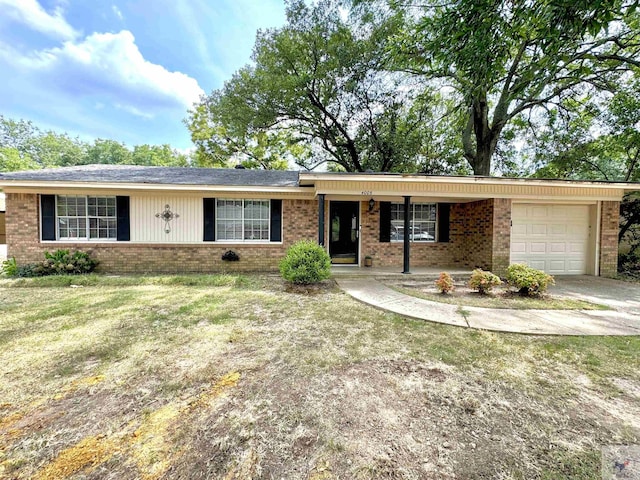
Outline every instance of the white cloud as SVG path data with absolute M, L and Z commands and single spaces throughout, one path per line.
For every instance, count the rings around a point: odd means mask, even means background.
M 136 109 L 138 115 L 148 115 L 147 109 L 157 107 L 174 107 L 178 106 L 190 108 L 204 92 L 195 79 L 181 72 L 172 72 L 160 65 L 149 62 L 145 59 L 135 43 L 135 38 L 131 32 L 124 30 L 118 33 L 95 33 L 78 42 L 66 41 L 63 46 L 40 51 L 33 55 L 12 60 L 27 69 L 36 70 L 59 88 L 74 96 L 81 95 L 106 95 L 121 107 L 126 104 L 131 112 Z
M 153 119 L 154 115 L 150 113 L 142 111 L 134 106 L 128 105 L 124 105 L 117 103 L 114 106 L 118 109 L 122 110 L 139 117 L 147 119 Z
M 118 19 L 122 21 L 124 18 L 124 17 L 121 11 L 116 5 L 112 5 L 112 10 Z
M 65 20 L 61 7 L 56 7 L 51 15 L 35 0 L 0 0 L 0 8 L 5 11 L 2 13 L 13 19 L 26 25 L 30 28 L 55 38 L 63 40 L 72 40 L 80 34 Z

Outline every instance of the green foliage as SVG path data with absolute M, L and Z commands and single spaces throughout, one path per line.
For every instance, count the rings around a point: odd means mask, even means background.
M 24 264 L 18 266 L 15 276 L 20 278 L 24 278 L 39 277 L 46 275 L 43 270 L 39 264 Z
M 438 279 L 434 282 L 441 294 L 446 294 L 454 290 L 454 283 L 452 277 L 446 272 L 441 272 Z
M 0 269 L 0 274 L 13 277 L 17 275 L 18 267 L 17 263 L 14 257 L 12 257 L 2 262 L 2 265 Z
M 330 277 L 331 275 L 331 262 L 329 256 L 323 247 L 311 241 L 301 241 L 292 245 L 287 251 L 285 256 L 279 266 L 282 277 L 289 282 L 297 284 L 308 284 L 317 283 Z
M 190 166 L 190 160 L 187 156 L 173 149 L 168 145 L 138 145 L 130 149 L 124 144 L 113 140 L 97 139 L 92 143 L 83 142 L 78 138 L 71 138 L 68 134 L 41 130 L 31 122 L 20 120 L 12 120 L 0 115 L 0 172 L 59 167 L 90 164 L 125 164 L 159 166 Z
M 554 278 L 542 271 L 535 269 L 524 264 L 513 264 L 508 267 L 506 279 L 508 284 L 518 289 L 521 295 L 536 296 L 546 291 L 549 285 L 555 285 Z
M 613 89 L 626 72 L 638 69 L 640 49 L 637 11 L 632 6 L 635 2 L 625 4 L 620 0 L 598 0 L 594 2 L 559 2 L 547 0 L 500 2 L 489 0 L 471 0 L 410 2 L 359 0 L 360 8 L 368 13 L 363 18 L 386 19 L 397 24 L 399 15 L 404 26 L 388 41 L 388 57 L 394 69 L 417 74 L 426 85 L 450 85 L 450 97 L 456 101 L 459 114 L 465 118 L 461 139 L 464 155 L 476 175 L 491 175 L 494 155 L 502 158 L 509 169 L 515 144 L 504 137 L 508 124 L 518 120 L 528 123 L 532 131 L 537 131 L 531 120 L 566 99 L 580 97 L 585 90 L 601 92 Z
M 91 272 L 95 269 L 99 262 L 91 257 L 87 252 L 77 251 L 72 253 L 68 250 L 59 249 L 52 253 L 44 252 L 45 259 L 40 265 L 41 271 L 43 275 L 82 274 Z
M 3 262 L 2 267 L 2 273 L 8 276 L 15 277 L 34 277 L 52 275 L 69 275 L 84 274 L 93 272 L 99 262 L 91 257 L 85 252 L 77 251 L 72 253 L 68 250 L 58 250 L 52 253 L 45 252 L 43 261 L 33 264 L 17 265 L 15 258 L 9 259 Z
M 502 285 L 500 278 L 489 271 L 485 271 L 479 268 L 474 270 L 473 269 L 469 282 L 469 287 L 477 291 L 481 294 L 485 294 L 490 293 L 494 286 Z
M 440 173 L 457 170 L 461 151 L 446 141 L 448 131 L 433 126 L 436 118 L 446 118 L 446 102 L 436 103 L 438 94 L 408 84 L 405 74 L 386 71 L 382 61 L 387 41 L 400 24 L 387 23 L 373 28 L 361 29 L 346 19 L 339 2 L 328 0 L 309 5 L 301 0 L 293 0 L 287 10 L 287 22 L 284 27 L 260 32 L 255 42 L 252 65 L 239 69 L 220 89 L 213 92 L 191 111 L 186 122 L 197 148 L 199 164 L 224 165 L 229 160 L 263 168 L 275 168 L 294 162 L 308 169 L 326 163 L 329 169 L 339 168 L 344 171 L 396 171 Z

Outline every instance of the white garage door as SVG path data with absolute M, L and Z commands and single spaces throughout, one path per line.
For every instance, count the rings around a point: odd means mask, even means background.
M 550 274 L 586 274 L 588 269 L 589 247 L 590 240 L 589 233 L 589 215 L 590 207 L 585 205 L 512 204 L 511 257 L 511 263 L 525 263 L 534 268 L 542 270 Z

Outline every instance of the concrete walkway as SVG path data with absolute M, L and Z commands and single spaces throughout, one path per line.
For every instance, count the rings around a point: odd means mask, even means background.
M 626 309 L 622 311 L 558 310 L 524 310 L 496 309 L 466 306 L 463 307 L 425 300 L 400 293 L 384 285 L 372 277 L 346 278 L 336 278 L 337 283 L 345 292 L 364 303 L 405 316 L 440 323 L 464 327 L 506 332 L 547 335 L 640 335 L 640 315 L 636 315 Z

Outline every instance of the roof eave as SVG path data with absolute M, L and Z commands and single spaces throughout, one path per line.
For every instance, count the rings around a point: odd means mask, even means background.
M 520 179 L 496 177 L 482 177 L 470 176 L 466 177 L 448 176 L 427 176 L 412 174 L 380 175 L 370 174 L 337 175 L 329 173 L 300 172 L 300 185 L 310 185 L 317 181 L 341 181 L 348 182 L 359 181 L 393 183 L 407 182 L 426 183 L 476 184 L 499 185 L 518 185 L 527 184 L 543 186 L 557 186 L 562 185 L 581 186 L 593 188 L 614 188 L 629 191 L 635 191 L 640 190 L 640 183 L 624 182 L 606 182 L 571 180 L 557 180 L 524 178 Z
M 0 179 L 0 188 L 55 188 L 84 189 L 117 190 L 162 191 L 195 191 L 242 192 L 309 193 L 309 187 L 287 186 L 263 186 L 235 185 L 214 185 L 180 184 L 138 183 L 110 182 L 85 182 L 51 181 L 17 180 Z

